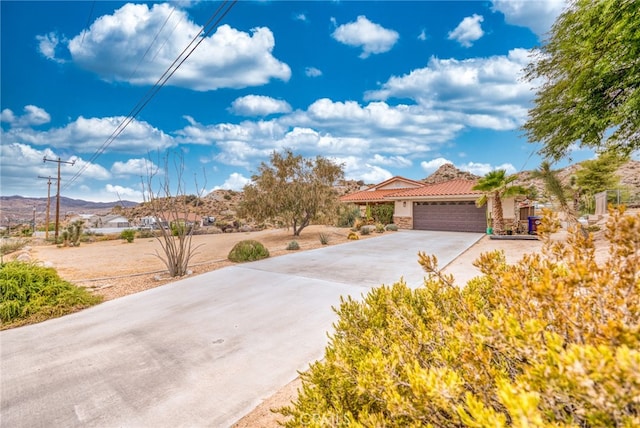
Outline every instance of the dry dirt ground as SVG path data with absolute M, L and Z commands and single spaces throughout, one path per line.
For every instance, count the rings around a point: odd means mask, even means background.
M 167 275 L 162 261 L 154 254 L 163 252 L 157 239 L 151 238 L 136 238 L 132 244 L 120 239 L 116 240 L 82 244 L 78 247 L 59 248 L 52 245 L 33 245 L 29 251 L 31 258 L 54 267 L 62 278 L 91 289 L 108 300 L 162 285 L 172 281 Z M 263 243 L 274 257 L 291 252 L 285 249 L 290 241 L 297 240 L 301 251 L 322 247 L 318 234 L 323 233 L 329 237 L 329 245 L 346 243 L 349 230 L 324 226 L 311 226 L 302 231 L 302 236 L 294 238 L 290 230 L 281 229 L 256 232 L 198 235 L 193 237 L 193 244 L 198 247 L 190 265 L 194 275 L 221 268 L 233 264 L 225 258 L 235 243 L 244 239 L 254 239 Z M 481 253 L 497 249 L 504 250 L 508 262 L 516 262 L 526 253 L 539 252 L 543 246 L 540 240 L 493 240 L 486 236 L 444 268 L 444 272 L 453 274 L 458 284 L 462 284 L 480 273 L 472 264 Z M 239 421 L 234 427 L 277 427 L 279 415 L 272 413 L 271 409 L 287 405 L 296 398 L 300 383 L 299 379 L 288 384 Z M 360 239 L 374 239 L 381 234 L 373 233 Z M 602 255 L 606 255 L 606 248 L 599 250 Z

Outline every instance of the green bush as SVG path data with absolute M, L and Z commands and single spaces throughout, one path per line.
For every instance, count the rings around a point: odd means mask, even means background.
M 368 206 L 369 210 L 371 218 L 378 223 L 387 224 L 393 222 L 394 204 L 380 204 Z
M 84 289 L 61 279 L 53 268 L 47 268 L 30 263 L 13 261 L 0 266 L 0 319 L 3 323 L 2 328 L 42 321 L 49 318 L 58 317 L 96 304 L 102 301 L 101 296 L 94 296 Z
M 360 230 L 361 235 L 369 235 L 371 231 L 370 227 L 367 225 L 365 225 L 361 227 Z
M 592 239 L 576 230 L 564 243 L 551 240 L 547 216 L 538 230 L 545 242 L 543 251 L 525 256 L 516 265 L 508 265 L 501 250 L 482 255 L 476 263 L 483 274 L 459 288 L 452 277 L 440 273 L 435 257 L 419 253 L 419 262 L 427 273 L 424 286 L 413 290 L 402 282 L 373 289 L 362 299 L 342 298 L 337 321 L 323 359 L 313 364 L 302 376 L 302 390 L 293 405 L 278 410 L 287 417 L 285 427 L 319 427 L 329 420 L 335 426 L 398 427 L 623 427 L 640 426 L 640 284 L 640 215 L 623 217 L 613 212 L 605 234 L 611 245 L 609 260 L 597 265 Z
M 236 262 L 242 262 L 255 261 L 269 257 L 269 251 L 260 242 L 253 240 L 244 240 L 239 242 L 233 247 L 228 256 L 229 260 Z
M 329 242 L 329 237 L 328 235 L 324 233 L 320 233 L 319 236 L 320 243 L 323 245 L 327 245 Z
M 120 235 L 120 238 L 125 240 L 129 243 L 131 243 L 134 241 L 135 235 L 135 231 L 132 229 L 126 229 L 122 231 Z
M 300 248 L 300 247 L 297 241 L 293 241 L 289 242 L 286 248 L 286 250 L 299 250 Z
M 398 230 L 398 226 L 395 224 L 387 224 L 385 227 L 386 230 L 389 231 L 396 231 Z
M 360 208 L 356 205 L 350 204 L 348 205 L 341 205 L 338 214 L 338 218 L 336 224 L 337 227 L 353 227 L 356 220 L 361 218 Z
M 375 225 L 375 229 L 377 233 L 384 233 L 385 229 L 385 227 L 382 223 L 378 223 Z

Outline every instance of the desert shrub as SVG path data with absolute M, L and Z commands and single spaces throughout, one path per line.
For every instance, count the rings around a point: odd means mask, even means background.
M 79 246 L 81 241 L 84 224 L 83 220 L 76 220 L 70 224 L 60 233 L 60 237 L 64 246 Z
M 189 224 L 183 221 L 175 221 L 177 222 L 172 222 L 170 226 L 172 236 L 185 236 L 190 234 L 192 230 L 192 224 Z
M 138 237 L 142 239 L 147 238 L 151 238 L 155 237 L 155 233 L 153 230 L 147 229 L 143 229 L 139 231 L 138 232 Z
M 385 229 L 385 226 L 381 223 L 377 223 L 375 226 L 375 231 L 378 233 L 384 233 Z
M 350 231 L 347 237 L 348 240 L 359 240 L 359 237 L 357 233 L 353 231 Z
M 19 238 L 17 239 L 10 238 L 12 239 L 3 239 L 0 245 L 0 255 L 4 255 L 12 253 L 19 250 L 23 248 L 30 242 L 26 239 Z
M 300 247 L 297 241 L 294 240 L 294 241 L 289 242 L 286 248 L 286 250 L 299 250 L 300 248 Z
M 371 218 L 377 223 L 387 224 L 393 222 L 394 204 L 380 204 L 368 206 L 369 210 Z
M 507 265 L 503 251 L 484 254 L 475 262 L 483 274 L 459 288 L 452 277 L 440 273 L 435 257 L 419 253 L 419 262 L 427 274 L 423 287 L 412 289 L 403 282 L 372 289 L 363 299 L 342 298 L 334 331 L 323 358 L 302 374 L 303 386 L 298 398 L 291 406 L 278 410 L 288 417 L 285 426 L 322 426 L 321 420 L 339 422 L 332 426 L 455 427 L 585 427 L 608 426 L 630 427 L 640 425 L 640 299 L 640 215 L 623 217 L 620 212 L 612 212 L 605 234 L 612 248 L 607 261 L 597 264 L 592 239 L 575 230 L 564 243 L 550 240 L 550 221 L 545 218 L 538 231 L 544 240 L 544 252 L 524 256 L 517 264 Z
M 126 229 L 122 231 L 120 235 L 120 238 L 127 241 L 128 243 L 132 243 L 134 241 L 135 235 L 135 231 L 132 229 Z
M 319 236 L 320 243 L 323 245 L 327 245 L 329 242 L 329 237 L 328 235 L 324 233 L 320 233 Z
M 102 298 L 91 294 L 83 288 L 74 285 L 61 279 L 53 268 L 47 268 L 31 263 L 13 261 L 0 266 L 0 319 L 3 323 L 2 328 L 23 324 L 37 322 L 71 313 L 100 302 Z
M 371 228 L 369 226 L 365 225 L 360 228 L 360 231 L 361 235 L 369 235 L 371 231 Z
M 385 227 L 386 230 L 389 231 L 396 231 L 398 230 L 398 226 L 395 224 L 387 224 Z
M 337 227 L 353 227 L 356 220 L 361 218 L 360 209 L 357 205 L 350 204 L 348 205 L 344 205 L 339 208 L 338 216 L 336 224 Z
M 254 240 L 244 240 L 235 244 L 228 256 L 229 260 L 236 262 L 240 262 L 255 261 L 269 257 L 269 252 L 263 244 Z

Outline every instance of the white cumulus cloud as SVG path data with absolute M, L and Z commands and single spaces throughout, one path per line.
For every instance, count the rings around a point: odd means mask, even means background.
M 529 52 L 523 49 L 513 49 L 507 56 L 501 55 L 484 58 L 480 57 L 463 60 L 431 58 L 426 67 L 414 70 L 403 76 L 393 76 L 377 90 L 366 92 L 365 100 L 386 100 L 390 98 L 409 98 L 426 108 L 448 112 L 456 122 L 470 126 L 501 130 L 518 128 L 526 119 L 533 96 L 531 85 L 523 80 L 523 70 L 529 62 Z
M 251 179 L 246 177 L 239 173 L 235 172 L 229 175 L 229 176 L 222 185 L 214 187 L 211 191 L 220 189 L 229 190 L 241 191 L 244 187 L 246 185 L 250 183 Z
M 505 17 L 505 21 L 510 24 L 529 28 L 540 37 L 544 36 L 550 29 L 556 19 L 567 5 L 567 0 L 538 0 L 534 1 L 528 0 L 493 0 L 492 11 L 502 13 Z
M 49 129 L 45 131 L 37 131 L 27 128 L 11 129 L 4 135 L 13 142 L 41 145 L 48 145 L 57 149 L 67 149 L 77 153 L 94 153 L 100 149 L 118 126 L 127 118 L 123 117 L 86 118 L 81 116 L 74 121 L 62 127 Z M 106 147 L 110 152 L 133 153 L 146 153 L 157 150 L 162 151 L 175 145 L 173 138 L 146 122 L 133 120 L 123 132 Z M 45 118 L 38 112 L 37 116 L 42 122 Z
M 427 173 L 430 174 L 434 172 L 440 167 L 445 164 L 449 163 L 453 164 L 453 162 L 441 157 L 437 158 L 436 158 L 429 161 L 422 161 L 420 164 L 421 168 Z
M 95 73 L 107 81 L 122 81 L 137 85 L 153 85 L 180 55 L 183 50 L 200 31 L 201 26 L 191 21 L 185 11 L 176 8 L 170 3 L 160 3 L 152 5 L 127 3 L 112 14 L 98 17 L 90 27 L 66 42 L 73 62 L 80 67 Z M 199 91 L 207 91 L 222 88 L 241 88 L 266 84 L 272 79 L 289 80 L 291 71 L 288 65 L 276 59 L 272 53 L 276 43 L 273 34 L 267 27 L 254 28 L 249 32 L 239 31 L 225 24 L 218 27 L 214 33 L 204 38 L 198 47 L 169 80 L 167 84 Z M 43 55 L 53 55 L 52 43 L 58 39 L 49 34 L 39 38 Z
M 319 69 L 314 67 L 307 67 L 306 66 L 305 71 L 306 76 L 311 77 L 317 77 L 322 76 L 323 72 Z
M 102 199 L 114 201 L 122 200 L 141 201 L 142 199 L 142 191 L 128 187 L 118 185 L 108 184 L 103 188 L 107 195 Z M 108 195 L 112 195 L 109 199 Z
M 248 95 L 235 99 L 232 103 L 230 111 L 237 115 L 250 116 L 265 116 L 277 113 L 287 113 L 291 111 L 291 106 L 285 101 L 275 99 L 271 97 L 258 95 Z
M 482 15 L 473 14 L 472 16 L 464 18 L 456 28 L 448 34 L 448 40 L 455 40 L 463 46 L 466 47 L 471 47 L 475 41 L 479 39 L 485 34 L 481 27 L 481 25 L 484 19 Z
M 8 123 L 12 126 L 10 127 L 18 128 L 34 126 L 45 124 L 50 122 L 51 118 L 48 112 L 42 108 L 32 105 L 28 105 L 24 107 L 24 114 L 20 116 L 16 116 L 11 109 L 4 109 L 0 115 L 0 121 Z
M 357 17 L 356 21 L 341 25 L 336 28 L 332 34 L 333 38 L 338 41 L 349 46 L 362 48 L 362 52 L 359 57 L 363 59 L 368 57 L 372 54 L 378 54 L 390 51 L 399 38 L 399 34 L 393 30 L 387 29 L 378 24 L 369 21 L 366 17 L 361 15 Z
M 512 174 L 518 171 L 512 164 L 508 163 L 493 166 L 489 164 L 485 163 L 468 162 L 468 163 L 461 165 L 457 166 L 457 168 L 471 173 L 479 176 L 483 176 L 489 172 L 494 170 L 503 169 L 505 170 L 507 174 Z
M 111 168 L 111 172 L 116 175 L 122 176 L 135 175 L 147 177 L 151 174 L 156 174 L 162 171 L 153 162 L 145 158 L 138 158 L 136 159 L 129 159 L 125 162 L 115 161 Z

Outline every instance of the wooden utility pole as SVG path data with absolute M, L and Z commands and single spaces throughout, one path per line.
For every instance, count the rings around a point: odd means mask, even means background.
M 48 183 L 47 201 L 46 212 L 46 222 L 45 235 L 45 239 L 48 240 L 49 236 L 49 230 L 50 208 L 50 188 L 52 183 L 51 180 L 55 180 L 54 178 L 50 177 L 51 176 L 47 177 L 38 176 L 38 178 L 42 179 L 46 179 L 48 180 L 47 185 Z
M 57 171 L 57 184 L 56 207 L 55 232 L 54 238 L 57 243 L 59 234 L 59 222 L 60 200 L 60 193 L 61 171 L 61 165 L 62 163 L 74 165 L 76 161 L 63 161 L 59 158 L 56 160 L 47 159 L 46 156 L 43 158 L 43 162 L 55 162 L 58 164 Z

